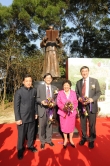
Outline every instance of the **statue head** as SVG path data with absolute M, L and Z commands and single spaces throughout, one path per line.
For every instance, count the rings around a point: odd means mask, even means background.
M 54 30 L 54 27 L 53 26 L 49 26 L 49 30 Z

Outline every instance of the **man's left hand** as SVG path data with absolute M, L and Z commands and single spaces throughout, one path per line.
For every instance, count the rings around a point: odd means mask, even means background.
M 89 103 L 92 103 L 93 101 L 93 99 L 91 98 L 89 98 Z

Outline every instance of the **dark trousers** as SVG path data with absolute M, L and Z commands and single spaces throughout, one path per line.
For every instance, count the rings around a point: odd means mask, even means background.
M 44 117 L 39 117 L 39 138 L 41 142 L 41 144 L 45 144 L 46 142 L 49 143 L 51 142 L 52 134 L 52 124 L 49 125 L 48 122 L 48 117 L 46 113 L 46 110 L 43 116 Z
M 94 141 L 94 140 L 96 137 L 96 114 L 89 112 L 88 111 L 89 115 L 90 116 L 85 116 L 84 114 L 80 114 L 80 119 L 82 134 L 82 139 L 88 140 L 90 142 Z M 87 135 L 87 120 L 89 124 L 89 138 Z
M 23 148 L 24 142 L 27 135 L 27 146 L 29 147 L 33 146 L 34 137 L 35 129 L 35 121 L 32 122 L 27 123 L 23 123 L 22 125 L 17 125 L 18 133 L 18 140 L 17 149 L 19 150 Z

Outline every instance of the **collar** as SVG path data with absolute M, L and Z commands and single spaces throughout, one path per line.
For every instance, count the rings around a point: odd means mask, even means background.
M 83 77 L 83 82 L 84 80 L 89 81 L 89 77 L 88 76 L 85 80 Z
M 33 87 L 28 88 L 24 86 L 23 85 L 24 89 L 29 90 L 33 89 L 31 88 Z
M 45 85 L 47 89 L 47 85 L 49 88 L 51 87 L 51 84 L 48 85 L 46 83 Z
M 68 92 L 68 96 L 70 93 L 70 89 Z M 64 93 L 66 94 L 65 90 Z

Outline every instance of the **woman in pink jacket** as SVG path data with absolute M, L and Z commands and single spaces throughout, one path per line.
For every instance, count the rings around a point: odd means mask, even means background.
M 67 80 L 65 80 L 62 85 L 63 86 L 63 90 L 59 91 L 58 94 L 57 98 L 58 112 L 60 119 L 60 123 L 61 131 L 62 131 L 64 136 L 64 140 L 63 147 L 66 148 L 67 146 L 67 135 L 69 132 L 69 140 L 72 147 L 75 147 L 74 143 L 72 137 L 73 139 L 73 134 L 75 126 L 75 121 L 77 112 L 76 109 L 78 105 L 78 103 L 75 91 L 71 90 L 71 81 Z M 71 103 L 71 109 L 67 110 L 67 104 L 68 102 Z

